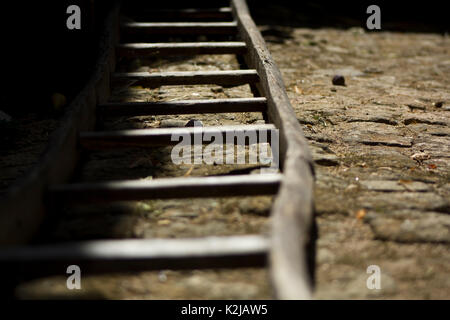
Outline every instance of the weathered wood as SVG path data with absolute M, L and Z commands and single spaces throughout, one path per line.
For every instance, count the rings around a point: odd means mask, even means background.
M 105 87 L 108 82 L 110 69 L 108 63 L 114 51 L 116 35 L 114 34 L 117 29 L 115 26 L 118 20 L 119 8 L 115 5 L 108 16 L 104 27 L 95 70 L 89 80 L 76 98 L 66 108 L 66 113 L 61 121 L 60 127 L 51 135 L 48 146 L 36 164 L 27 172 L 9 187 L 5 194 L 0 198 L 0 244 L 13 244 L 26 243 L 34 236 L 46 215 L 48 207 L 45 201 L 44 192 L 48 186 L 54 183 L 61 183 L 68 180 L 74 170 L 78 158 L 77 141 L 79 130 L 92 130 L 95 119 L 95 110 L 96 102 L 105 98 L 104 96 L 109 94 L 109 88 Z
M 212 237 L 181 239 L 138 239 L 116 240 L 101 240 L 48 245 L 16 247 L 7 247 L 0 250 L 0 265 L 12 272 L 26 268 L 28 276 L 55 274 L 65 275 L 68 265 L 78 265 L 81 269 L 83 274 L 103 272 L 131 272 L 151 270 L 221 268 L 258 267 L 266 266 L 266 257 L 268 249 L 268 240 L 261 236 L 233 236 L 231 237 Z
M 215 113 L 248 112 L 264 112 L 266 109 L 266 100 L 263 96 L 258 98 L 241 98 L 202 100 L 183 100 L 167 102 L 166 101 L 148 102 L 138 102 L 106 103 L 98 107 L 105 116 L 131 116 L 154 115 L 196 114 Z
M 280 130 L 280 155 L 283 174 L 282 184 L 272 210 L 272 240 L 270 254 L 271 275 L 277 297 L 284 299 L 306 299 L 311 297 L 312 287 L 312 271 L 308 262 L 311 254 L 312 228 L 314 224 L 313 211 L 313 164 L 307 143 L 287 95 L 281 74 L 274 62 L 257 27 L 251 18 L 244 0 L 231 0 L 234 17 L 237 20 L 240 38 L 246 42 L 248 50 L 246 59 L 249 66 L 256 69 L 260 77 L 259 89 L 267 98 L 269 120 Z
M 137 129 L 127 130 L 101 131 L 81 132 L 79 138 L 79 142 L 82 147 L 89 150 L 108 149 L 139 147 L 162 146 L 176 145 L 185 137 L 191 139 L 191 142 L 194 143 L 194 137 L 198 137 L 202 140 L 201 143 L 207 144 L 212 143 L 201 138 L 203 134 L 207 134 L 213 136 L 222 136 L 223 139 L 227 136 L 249 134 L 256 133 L 258 138 L 261 132 L 267 133 L 268 141 L 270 141 L 271 134 L 270 130 L 275 130 L 275 126 L 268 124 L 263 124 L 259 125 L 244 125 L 222 126 L 198 127 L 168 128 Z
M 238 22 L 212 23 L 133 23 L 123 26 L 124 34 L 146 35 L 171 34 L 177 37 L 181 35 L 235 35 L 238 27 L 240 37 L 247 45 L 245 56 L 249 66 L 256 70 L 200 72 L 116 74 L 113 78 L 135 81 L 142 81 L 150 85 L 174 85 L 207 84 L 237 85 L 247 83 L 257 86 L 259 92 L 266 97 L 269 120 L 280 130 L 280 146 L 283 175 L 264 175 L 235 177 L 223 177 L 217 182 L 218 177 L 190 178 L 175 178 L 171 181 L 133 181 L 64 185 L 73 169 L 78 153 L 74 146 L 79 130 L 90 130 L 93 121 L 92 100 L 104 103 L 108 94 L 110 74 L 113 70 L 111 63 L 114 52 L 106 55 L 108 62 L 101 64 L 96 80 L 89 84 L 94 90 L 85 91 L 77 100 L 77 106 L 64 122 L 63 126 L 38 165 L 26 178 L 12 188 L 0 204 L 0 243 L 22 243 L 28 240 L 39 225 L 46 207 L 44 203 L 44 192 L 51 183 L 55 185 L 49 189 L 50 200 L 73 202 L 86 202 L 145 199 L 167 197 L 206 197 L 210 196 L 272 194 L 278 193 L 272 211 L 272 227 L 270 247 L 270 271 L 277 297 L 284 299 L 301 299 L 310 298 L 312 289 L 311 270 L 308 260 L 312 255 L 313 203 L 313 178 L 312 163 L 307 144 L 285 91 L 281 75 L 269 53 L 263 39 L 249 14 L 244 0 L 232 0 L 233 14 Z M 64 245 L 55 251 L 49 247 L 39 250 L 31 247 L 17 255 L 0 255 L 1 266 L 18 262 L 27 268 L 33 263 L 43 262 L 41 269 L 48 269 L 61 263 L 63 274 L 68 264 L 88 263 L 96 270 L 132 271 L 145 267 L 150 268 L 223 267 L 225 263 L 241 263 L 242 256 L 228 255 L 217 263 L 206 262 L 209 258 L 202 256 L 197 260 L 176 255 L 170 257 L 152 256 L 130 257 L 123 254 L 137 247 L 138 243 L 122 247 L 119 253 L 99 257 L 98 253 L 109 252 L 104 246 L 73 247 Z M 166 144 L 175 129 L 169 129 L 170 133 L 161 131 L 150 137 L 136 132 L 96 133 L 85 132 L 78 137 L 81 144 L 90 147 L 142 146 Z M 179 243 L 171 243 L 168 250 L 165 244 L 159 252 L 171 250 Z M 140 247 L 141 252 L 149 252 L 149 247 Z M 101 41 L 111 43 L 111 37 L 107 37 Z M 202 179 L 199 184 L 188 179 Z M 44 255 L 50 252 L 56 253 L 51 257 Z M 109 33 L 114 33 L 116 29 L 112 26 Z M 210 252 L 218 252 L 218 248 L 212 248 Z M 73 263 L 74 256 L 80 260 Z M 109 248 L 118 248 L 115 243 Z M 211 184 L 205 183 L 211 178 Z M 204 252 L 205 247 L 198 249 Z M 188 131 L 191 135 L 196 132 Z
M 146 8 L 141 8 L 137 10 L 127 10 L 127 13 L 131 13 L 134 19 L 140 19 L 144 18 L 149 21 L 186 21 L 226 21 L 232 19 L 232 13 L 231 8 L 227 7 L 220 8 L 198 8 L 176 9 L 155 9 L 153 8 L 149 10 Z
M 119 56 L 128 57 L 142 57 L 154 55 L 188 55 L 211 54 L 242 54 L 246 52 L 246 45 L 242 42 L 182 42 L 180 43 L 134 43 L 122 44 L 117 46 L 117 52 Z
M 249 83 L 254 83 L 258 81 L 258 73 L 254 70 L 227 70 L 223 71 L 189 71 L 171 72 L 151 73 L 145 72 L 123 73 L 114 73 L 114 80 L 119 81 L 135 82 L 135 84 L 139 84 L 154 87 L 165 85 L 197 85 L 206 84 L 229 85 L 241 85 Z
M 174 178 L 162 178 L 149 181 L 145 180 L 115 181 L 96 183 L 77 183 L 60 185 L 56 185 L 50 188 L 49 195 L 51 199 L 60 203 L 86 203 L 141 200 L 158 199 L 174 199 L 220 197 L 260 195 L 275 195 L 279 187 L 280 179 L 280 175 L 276 174 L 256 174 L 254 175 L 214 176 L 204 177 Z
M 135 34 L 146 35 L 150 34 L 181 35 L 209 35 L 213 34 L 226 35 L 235 35 L 237 32 L 237 26 L 236 22 L 129 22 L 121 24 L 121 32 L 127 35 Z

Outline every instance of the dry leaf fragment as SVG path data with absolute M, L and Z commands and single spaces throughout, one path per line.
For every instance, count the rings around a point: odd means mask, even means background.
M 358 220 L 362 220 L 365 216 L 366 215 L 366 211 L 365 209 L 361 209 L 356 212 L 356 217 Z
M 171 224 L 171 221 L 167 219 L 163 219 L 165 220 L 160 220 L 158 221 L 158 225 L 161 225 L 162 226 Z
M 191 173 L 193 170 L 194 166 L 192 164 L 191 166 L 188 170 L 184 175 L 184 177 L 188 177 Z

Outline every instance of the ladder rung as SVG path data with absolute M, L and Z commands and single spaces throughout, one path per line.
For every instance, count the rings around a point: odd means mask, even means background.
M 191 71 L 171 72 L 151 73 L 145 72 L 123 73 L 114 73 L 114 79 L 120 81 L 135 81 L 138 83 L 152 87 L 154 86 L 171 85 L 195 85 L 206 84 L 229 85 L 241 85 L 249 83 L 257 83 L 259 80 L 256 70 L 237 70 L 215 71 Z
M 0 249 L 0 266 L 5 267 L 10 266 L 13 272 L 24 267 L 33 275 L 50 274 L 65 274 L 68 265 L 78 265 L 83 273 L 110 272 L 123 272 L 153 270 L 178 269 L 227 268 L 258 266 L 265 266 L 268 247 L 268 240 L 262 236 L 249 235 L 247 236 L 214 237 L 179 239 L 137 239 L 115 240 L 101 240 L 55 244 L 51 245 L 8 247 Z
M 149 20 L 153 21 L 157 20 L 161 21 L 176 20 L 180 21 L 184 19 L 189 20 L 214 20 L 219 21 L 232 19 L 232 11 L 230 7 L 224 7 L 220 8 L 196 8 L 180 9 L 176 10 L 172 9 L 156 9 L 146 10 L 145 8 L 136 10 L 131 10 L 130 12 L 134 18 L 137 14 L 138 17 L 142 16 Z
M 234 22 L 129 22 L 121 24 L 122 32 L 129 34 L 164 34 L 181 35 L 179 34 L 204 35 L 213 34 L 232 35 L 237 34 L 237 23 L 233 21 Z
M 246 51 L 246 44 L 243 42 L 183 42 L 179 43 L 131 43 L 118 45 L 117 50 L 119 56 L 130 57 L 139 57 L 153 55 L 187 55 L 210 54 L 244 54 Z
M 152 180 L 131 180 L 90 183 L 78 183 L 58 185 L 51 187 L 49 192 L 52 200 L 53 199 L 59 203 L 89 203 L 123 201 L 131 201 L 157 199 L 207 198 L 214 197 L 244 196 L 265 195 L 272 195 L 277 193 L 281 179 L 281 174 L 254 174 L 252 175 L 212 176 L 205 177 L 173 178 L 163 178 Z
M 130 116 L 153 115 L 197 114 L 212 113 L 247 112 L 264 112 L 266 109 L 266 98 L 262 97 L 254 98 L 240 98 L 204 100 L 185 100 L 166 102 L 167 101 L 145 102 L 128 102 L 108 103 L 98 106 L 105 116 Z
M 220 135 L 224 138 L 227 136 L 248 134 L 255 132 L 258 137 L 261 132 L 267 133 L 268 141 L 270 141 L 271 134 L 270 130 L 276 129 L 272 124 L 263 124 L 259 125 L 245 125 L 223 126 L 197 127 L 167 128 L 136 129 L 126 130 L 103 131 L 81 132 L 79 138 L 80 145 L 84 148 L 90 150 L 140 147 L 163 146 L 175 145 L 178 144 L 182 137 L 189 135 L 192 142 L 194 142 L 194 136 L 205 134 L 216 136 Z M 210 144 L 204 138 L 201 143 Z

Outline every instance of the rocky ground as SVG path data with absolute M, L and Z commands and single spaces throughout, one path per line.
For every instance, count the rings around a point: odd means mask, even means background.
M 449 127 L 450 97 L 450 40 L 447 36 L 430 33 L 369 32 L 359 28 L 316 28 L 280 26 L 274 23 L 259 23 L 270 50 L 283 75 L 291 102 L 310 145 L 316 164 L 315 206 L 318 225 L 316 299 L 371 299 L 375 298 L 410 299 L 450 299 L 450 169 L 450 131 Z M 268 233 L 270 222 L 268 215 L 272 199 L 268 197 L 255 198 L 207 199 L 126 203 L 100 208 L 80 208 L 65 212 L 65 219 L 52 230 L 51 238 L 55 240 L 137 237 L 142 238 Z M 129 275 L 90 276 L 83 278 L 83 290 L 75 293 L 66 290 L 64 277 L 45 278 L 24 284 L 16 290 L 19 297 L 117 298 L 121 299 L 222 298 L 248 299 L 271 298 L 267 272 L 261 268 L 230 271 L 218 270 L 174 272 L 166 270 Z M 84 181 L 126 177 L 150 179 L 161 177 L 216 174 L 226 174 L 249 167 L 227 166 L 176 166 L 166 162 L 171 150 L 162 148 L 150 150 L 92 153 L 85 161 L 80 179 Z M 167 87 L 152 89 L 133 86 L 116 88 L 113 99 L 132 101 L 237 97 L 251 96 L 248 86 L 225 88 L 219 86 Z M 105 127 L 109 129 L 184 126 L 188 120 L 199 119 L 206 125 L 259 123 L 263 120 L 260 114 L 239 114 L 174 116 L 168 117 L 131 117 L 106 119 Z M 183 70 L 223 70 L 237 68 L 238 64 L 231 55 L 157 60 L 137 60 L 121 64 L 122 70 L 146 71 Z M 381 290 L 369 290 L 366 285 L 369 265 L 378 265 L 381 272 Z M 332 85 L 334 75 L 344 76 L 346 86 Z
M 269 47 L 283 75 L 293 107 L 308 139 L 317 165 L 315 199 L 319 229 L 317 260 L 317 289 L 314 298 L 376 298 L 437 299 L 450 297 L 450 249 L 450 131 L 449 127 L 450 95 L 450 39 L 443 35 L 386 32 L 374 33 L 358 28 L 351 28 L 346 30 L 266 27 L 266 33 L 280 35 L 268 37 Z M 382 274 L 381 290 L 369 290 L 366 286 L 368 265 L 379 265 Z M 334 75 L 343 75 L 346 86 L 332 85 Z

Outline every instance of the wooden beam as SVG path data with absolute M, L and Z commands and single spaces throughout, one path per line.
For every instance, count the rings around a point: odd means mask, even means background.
M 121 44 L 117 46 L 117 52 L 119 56 L 128 57 L 142 57 L 154 55 L 188 55 L 211 54 L 242 54 L 246 52 L 246 45 L 242 42 L 182 42 L 180 43 L 135 43 Z
M 201 100 L 183 100 L 167 102 L 168 101 L 144 102 L 130 102 L 108 103 L 98 106 L 104 116 L 132 116 L 155 115 L 195 114 L 216 113 L 245 112 L 264 112 L 266 109 L 266 100 L 263 96 L 256 98 L 241 98 Z
M 233 35 L 237 34 L 237 26 L 236 22 L 128 22 L 122 24 L 121 27 L 122 32 L 127 35 L 134 34 L 148 35 L 149 34 L 156 35 L 154 34 L 187 35 L 209 35 L 213 34 L 228 35 Z
M 283 299 L 306 299 L 311 298 L 314 278 L 314 236 L 313 187 L 314 183 L 313 162 L 308 145 L 286 92 L 281 73 L 277 67 L 257 27 L 250 16 L 245 0 L 231 0 L 233 14 L 238 24 L 239 36 L 247 45 L 248 51 L 245 57 L 249 66 L 256 69 L 260 77 L 259 87 L 261 92 L 266 96 L 268 106 L 267 111 L 270 122 L 280 129 L 280 162 L 283 172 L 283 181 L 272 210 L 272 238 L 270 256 L 270 273 L 274 286 L 276 297 Z
M 62 203 L 88 203 L 158 199 L 208 198 L 213 197 L 245 196 L 256 195 L 275 195 L 279 187 L 281 177 L 277 174 L 256 174 L 254 175 L 214 176 L 202 177 L 176 178 L 163 178 L 152 180 L 137 180 L 117 181 L 94 183 L 78 183 L 58 185 L 53 186 L 49 190 L 50 199 Z
M 249 83 L 256 83 L 258 80 L 258 73 L 254 70 L 227 70 L 223 71 L 191 71 L 171 72 L 151 73 L 145 72 L 123 73 L 114 73 L 114 80 L 119 81 L 134 82 L 151 87 L 155 87 L 165 85 L 197 85 L 206 84 L 229 85 L 241 85 Z
M 275 130 L 275 126 L 268 124 L 262 124 L 260 125 L 245 125 L 223 126 L 199 127 L 165 128 L 139 129 L 125 130 L 103 131 L 81 132 L 79 136 L 79 142 L 82 148 L 90 150 L 128 148 L 135 147 L 166 146 L 178 144 L 182 138 L 189 137 L 194 144 L 194 137 L 200 137 L 202 143 L 207 144 L 211 143 L 201 138 L 203 134 L 207 134 L 213 136 L 222 136 L 223 139 L 227 136 L 249 134 L 256 133 L 258 138 L 261 132 L 268 133 L 268 141 L 270 141 L 270 130 Z
M 102 240 L 45 245 L 6 247 L 0 249 L 0 264 L 2 268 L 9 268 L 13 274 L 19 270 L 26 270 L 25 276 L 30 276 L 54 274 L 65 275 L 68 265 L 78 265 L 83 273 L 114 272 L 130 272 L 156 270 L 180 269 L 228 268 L 251 267 L 265 267 L 268 248 L 268 240 L 262 236 L 246 235 L 247 236 L 213 237 L 178 239 L 137 239 L 115 240 Z
M 130 13 L 133 17 L 135 19 L 145 18 L 146 20 L 153 21 L 201 21 L 224 21 L 232 19 L 232 15 L 231 8 L 227 7 L 223 7 L 221 8 L 198 8 L 176 9 L 154 9 L 140 8 L 135 10 L 131 9 L 126 11 L 126 13 Z

